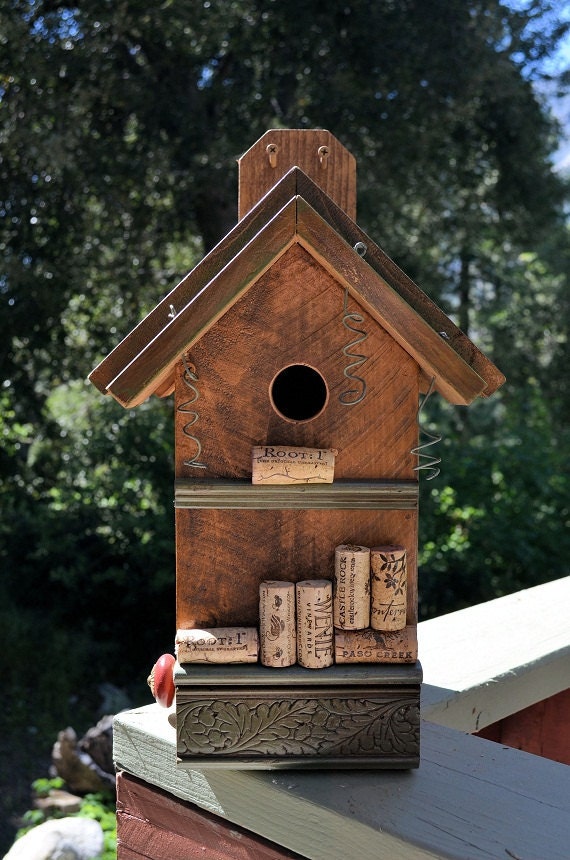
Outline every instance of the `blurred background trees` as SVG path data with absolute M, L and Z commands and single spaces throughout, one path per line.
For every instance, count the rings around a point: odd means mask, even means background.
M 4 642 L 2 664 L 24 731 L 43 740 L 71 719 L 92 716 L 102 683 L 124 686 L 135 701 L 145 701 L 145 674 L 158 654 L 173 647 L 174 599 L 171 414 L 169 402 L 150 401 L 133 414 L 102 398 L 85 380 L 89 371 L 236 221 L 237 157 L 270 127 L 326 127 L 358 158 L 359 223 L 493 359 L 509 380 L 499 395 L 466 411 L 430 400 L 427 419 L 443 435 L 441 476 L 422 485 L 420 605 L 425 617 L 568 574 L 570 413 L 568 330 L 570 315 L 567 184 L 552 164 L 561 134 L 545 94 L 568 93 L 569 73 L 551 62 L 569 27 L 570 10 L 559 2 L 479 0 L 326 0 L 205 0 L 199 3 L 91 0 L 81 5 L 63 0 L 0 0 L 0 476 L 0 612 Z

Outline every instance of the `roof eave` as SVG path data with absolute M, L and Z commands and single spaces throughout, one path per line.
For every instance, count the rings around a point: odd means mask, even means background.
M 156 307 L 109 355 L 91 374 L 90 379 L 100 390 L 110 394 L 125 407 L 135 407 L 153 393 L 162 396 L 173 390 L 174 366 L 184 351 L 188 350 L 277 259 L 294 242 L 302 244 L 415 359 L 428 379 L 434 378 L 436 387 L 450 403 L 466 405 L 479 395 L 488 396 L 505 381 L 503 375 L 452 322 L 341 209 L 298 168 L 293 168 L 236 226 Z M 367 247 L 364 258 L 353 249 L 358 241 Z

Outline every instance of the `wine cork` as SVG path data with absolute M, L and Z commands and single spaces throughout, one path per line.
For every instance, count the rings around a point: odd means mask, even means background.
M 260 660 L 263 665 L 273 667 L 284 667 L 293 665 L 296 661 L 295 588 L 294 583 L 279 581 L 265 581 L 260 584 L 259 597 L 260 633 Z
M 332 581 L 320 579 L 300 581 L 296 586 L 297 616 L 297 651 L 299 664 L 307 668 L 324 668 L 333 665 L 333 624 L 332 601 Z
M 335 660 L 336 664 L 355 663 L 415 663 L 418 655 L 417 636 L 417 627 L 410 624 L 401 630 L 389 631 L 379 631 L 370 629 L 358 631 L 335 630 Z
M 371 627 L 376 630 L 398 630 L 406 627 L 407 572 L 406 553 L 405 548 L 400 546 L 379 546 L 371 549 Z
M 335 569 L 333 585 L 333 613 L 334 627 L 346 630 L 360 630 L 369 627 L 370 621 L 370 549 L 364 546 L 352 545 L 341 545 L 335 548 Z
M 252 483 L 273 485 L 284 484 L 299 484 L 332 483 L 334 478 L 334 470 L 336 449 L 318 449 L 298 447 L 277 446 L 261 446 L 252 448 Z
M 259 641 L 257 629 L 248 627 L 228 627 L 226 628 L 191 629 L 181 629 L 177 631 L 175 642 L 177 659 L 179 663 L 211 663 L 215 664 L 234 663 L 254 663 L 258 661 Z

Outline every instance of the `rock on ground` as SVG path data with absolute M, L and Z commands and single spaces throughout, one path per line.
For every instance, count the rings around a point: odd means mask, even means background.
M 86 793 L 113 790 L 115 783 L 115 778 L 112 760 L 112 717 L 105 717 L 79 741 L 74 730 L 69 727 L 58 733 L 58 738 L 52 750 L 52 765 L 56 772 L 65 782 L 70 791 L 81 795 Z
M 98 821 L 85 818 L 69 817 L 60 819 L 52 819 L 34 828 L 14 843 L 9 852 L 5 855 L 4 860 L 92 860 L 102 852 L 104 843 L 103 831 Z

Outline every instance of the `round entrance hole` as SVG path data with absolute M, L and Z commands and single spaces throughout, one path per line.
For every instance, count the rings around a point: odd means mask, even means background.
M 272 405 L 281 417 L 293 421 L 299 422 L 311 420 L 320 414 L 326 405 L 328 393 L 325 381 L 321 374 L 311 366 L 303 364 L 295 364 L 284 368 L 274 378 L 270 387 L 270 392 Z

